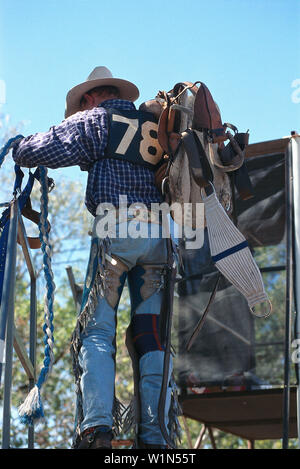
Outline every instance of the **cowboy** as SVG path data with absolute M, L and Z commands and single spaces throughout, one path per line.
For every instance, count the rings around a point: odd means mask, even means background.
M 161 203 L 161 194 L 155 183 L 155 172 L 161 165 L 163 152 L 157 140 L 157 116 L 147 111 L 136 109 L 134 103 L 139 96 L 138 88 L 131 82 L 113 77 L 106 67 L 101 66 L 95 68 L 86 80 L 69 91 L 66 98 L 65 121 L 44 133 L 38 133 L 25 138 L 14 148 L 13 157 L 19 166 L 33 167 L 43 165 L 50 168 L 56 168 L 78 165 L 88 173 L 85 203 L 88 209 L 95 218 L 95 222 L 81 310 L 73 336 L 72 345 L 74 368 L 77 386 L 76 436 L 72 447 L 83 449 L 111 448 L 117 403 L 115 395 L 115 369 L 116 349 L 115 342 L 117 311 L 122 290 L 127 279 L 131 302 L 131 318 L 128 333 L 129 348 L 135 371 L 139 407 L 137 448 L 166 448 L 166 442 L 159 423 L 158 409 L 163 377 L 163 372 L 167 373 L 167 391 L 164 397 L 164 425 L 168 425 L 171 396 L 171 366 L 164 371 L 164 347 L 160 332 L 160 314 L 164 291 L 164 274 L 168 259 L 166 239 L 162 238 L 159 220 L 149 223 L 148 211 L 153 203 Z M 117 220 L 114 236 L 99 238 L 99 224 L 107 212 L 102 211 L 103 204 L 108 204 Z M 117 216 L 121 213 L 120 202 L 125 196 L 127 206 L 136 206 L 142 217 L 133 220 L 129 215 L 122 219 Z M 128 225 L 134 221 L 140 226 L 144 234 L 147 229 L 148 237 L 128 237 Z M 150 236 L 151 226 L 157 222 L 159 235 L 154 238 Z M 127 230 L 127 236 L 117 234 Z

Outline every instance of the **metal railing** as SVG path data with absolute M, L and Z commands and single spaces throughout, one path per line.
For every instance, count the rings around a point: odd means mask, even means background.
M 5 266 L 3 286 L 3 293 L 0 312 L 0 315 L 6 314 L 5 366 L 4 381 L 3 414 L 2 439 L 2 449 L 10 449 L 11 412 L 12 375 L 13 361 L 13 349 L 14 349 L 26 373 L 28 379 L 29 391 L 34 386 L 36 377 L 36 332 L 37 314 L 36 273 L 27 239 L 26 232 L 18 204 L 17 199 L 12 202 L 10 210 L 10 224 L 8 237 L 7 254 Z M 17 248 L 17 241 L 21 245 L 30 278 L 30 300 L 29 323 L 29 356 L 15 325 L 14 319 L 15 311 L 15 294 L 16 272 Z M 34 446 L 34 426 L 28 426 L 28 448 L 32 449 Z

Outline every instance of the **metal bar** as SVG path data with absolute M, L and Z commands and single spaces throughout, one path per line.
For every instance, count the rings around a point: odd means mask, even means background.
M 247 443 L 247 448 L 250 449 L 255 449 L 255 440 L 248 440 Z
M 32 363 L 27 354 L 27 352 L 25 348 L 21 338 L 17 330 L 13 324 L 14 344 L 14 348 L 21 363 L 29 379 L 34 379 L 34 369 Z
M 298 382 L 297 391 L 297 396 L 296 394 L 297 400 L 297 423 L 298 441 L 298 447 L 300 450 L 300 389 L 299 384 Z M 296 366 L 298 369 L 299 365 L 299 364 L 297 364 Z
M 292 139 L 292 157 L 293 179 L 293 237 L 294 269 L 294 283 L 295 287 L 294 291 L 295 311 L 296 312 L 294 330 L 294 339 L 299 340 L 300 338 L 300 317 L 299 313 L 300 299 L 300 283 L 299 279 L 300 273 L 300 221 L 299 212 L 300 190 L 300 138 L 295 136 Z M 298 441 L 298 446 L 300 449 L 300 375 L 299 360 L 295 360 L 295 370 L 297 382 L 297 419 Z
M 35 384 L 36 374 L 36 333 L 37 311 L 36 281 L 37 277 L 32 258 L 28 242 L 25 228 L 22 217 L 19 213 L 19 220 L 18 229 L 19 241 L 22 247 L 23 252 L 26 263 L 29 273 L 31 281 L 30 288 L 30 319 L 29 354 L 29 358 L 32 368 L 32 373 L 29 377 L 29 391 L 33 388 Z M 30 425 L 28 429 L 28 448 L 33 450 L 34 444 L 34 425 Z
M 2 448 L 7 450 L 10 446 L 10 413 L 11 397 L 12 375 L 13 345 L 14 305 L 15 288 L 16 266 L 17 233 L 18 223 L 18 202 L 16 199 L 11 205 L 10 214 L 11 214 L 8 238 L 7 255 L 5 266 L 3 289 L 3 294 L 1 304 L 1 309 L 7 309 L 6 344 L 6 352 L 5 375 L 4 389 L 3 410 L 3 425 Z
M 200 432 L 195 444 L 194 449 L 200 449 L 202 442 L 206 432 L 207 428 L 205 424 L 203 424 L 203 425 Z
M 256 419 L 250 420 L 242 419 L 244 420 L 220 421 L 212 421 L 206 422 L 206 424 L 215 428 L 220 428 L 218 429 L 237 427 L 235 428 L 247 426 L 248 427 L 254 427 L 262 425 L 271 425 L 269 426 L 276 425 L 281 425 L 282 423 L 282 419 L 280 418 L 275 418 L 271 419 Z M 290 420 L 291 423 L 296 423 L 296 417 L 292 417 Z
M 284 271 L 286 270 L 286 266 L 272 266 L 268 267 L 261 267 L 259 268 L 261 273 L 276 272 Z M 177 284 L 180 283 L 190 280 L 194 280 L 201 279 L 203 275 L 203 273 L 197 273 L 185 277 L 177 278 L 176 281 Z
M 6 309 L 8 313 L 6 336 L 6 357 L 3 410 L 3 429 L 2 448 L 6 449 L 10 447 L 10 429 L 11 407 L 12 367 L 13 346 L 29 379 L 29 390 L 34 386 L 36 375 L 36 323 L 37 307 L 36 284 L 36 274 L 28 243 L 25 229 L 19 209 L 17 200 L 12 204 L 11 211 L 11 216 L 8 240 L 7 255 L 1 307 Z M 30 332 L 29 357 L 19 334 L 14 325 L 14 306 L 16 267 L 17 238 L 21 245 L 25 260 L 29 273 L 31 282 L 30 291 Z M 32 449 L 34 446 L 34 427 L 30 426 L 28 430 L 28 448 Z
M 67 266 L 66 269 L 71 289 L 77 312 L 79 312 L 81 307 L 82 289 L 76 284 L 72 268 L 71 266 Z
M 272 266 L 268 267 L 261 267 L 260 270 L 261 273 L 274 272 L 284 271 L 286 270 L 286 266 Z
M 213 449 L 217 449 L 216 443 L 213 432 L 212 428 L 209 426 L 208 425 L 208 430 L 210 439 L 212 446 Z
M 193 447 L 191 435 L 187 422 L 186 418 L 183 414 L 181 417 L 181 418 L 183 422 L 188 442 L 188 445 L 189 449 L 193 449 Z
M 31 280 L 36 278 L 36 273 L 34 267 L 32 258 L 28 242 L 24 225 L 21 214 L 19 213 L 18 234 L 20 244 L 21 244 L 25 259 L 28 270 Z
M 286 290 L 285 307 L 286 311 L 285 322 L 285 332 L 284 377 L 283 406 L 283 428 L 282 449 L 288 449 L 289 431 L 290 409 L 290 362 L 291 340 L 291 327 L 292 305 L 293 277 L 292 234 L 292 222 L 293 218 L 292 209 L 293 202 L 292 185 L 291 149 L 291 144 L 290 142 L 285 157 L 285 169 L 286 203 Z
M 34 373 L 33 378 L 29 380 L 29 391 L 34 387 L 36 378 L 36 357 L 37 327 L 37 301 L 36 282 L 36 278 L 31 278 L 30 295 L 30 315 L 29 348 L 29 357 L 31 362 L 33 366 Z M 28 429 L 28 448 L 33 450 L 34 446 L 34 425 L 30 425 Z
M 284 345 L 284 341 L 277 341 L 279 342 L 275 342 L 255 343 L 255 348 L 258 347 L 275 346 L 282 346 Z

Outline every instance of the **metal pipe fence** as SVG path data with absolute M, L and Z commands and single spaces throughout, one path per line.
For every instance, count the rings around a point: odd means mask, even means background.
M 3 410 L 2 439 L 2 449 L 10 449 L 11 414 L 11 404 L 13 360 L 13 349 L 14 349 L 27 375 L 29 390 L 34 386 L 36 375 L 36 330 L 37 314 L 36 273 L 27 239 L 26 232 L 18 205 L 17 199 L 12 202 L 10 209 L 10 224 L 8 238 L 7 254 L 5 266 L 3 286 L 3 293 L 0 312 L 0 316 L 6 316 L 5 364 L 4 383 Z M 29 355 L 15 326 L 14 315 L 15 317 L 15 294 L 16 272 L 17 246 L 18 241 L 20 243 L 23 253 L 30 278 L 30 300 L 29 323 Z M 29 426 L 28 431 L 28 448 L 34 449 L 34 426 Z

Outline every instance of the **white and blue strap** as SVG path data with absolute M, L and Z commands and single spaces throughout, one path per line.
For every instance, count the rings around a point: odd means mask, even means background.
M 266 318 L 271 312 L 271 304 L 265 290 L 261 274 L 249 248 L 248 243 L 244 236 L 238 229 L 229 217 L 220 203 L 217 197 L 215 190 L 208 197 L 202 190 L 202 196 L 205 206 L 205 214 L 207 226 L 210 247 L 211 257 L 219 271 L 241 292 L 246 299 L 250 309 L 254 314 L 258 315 L 256 311 L 259 304 L 264 303 L 267 305 L 263 314 Z

